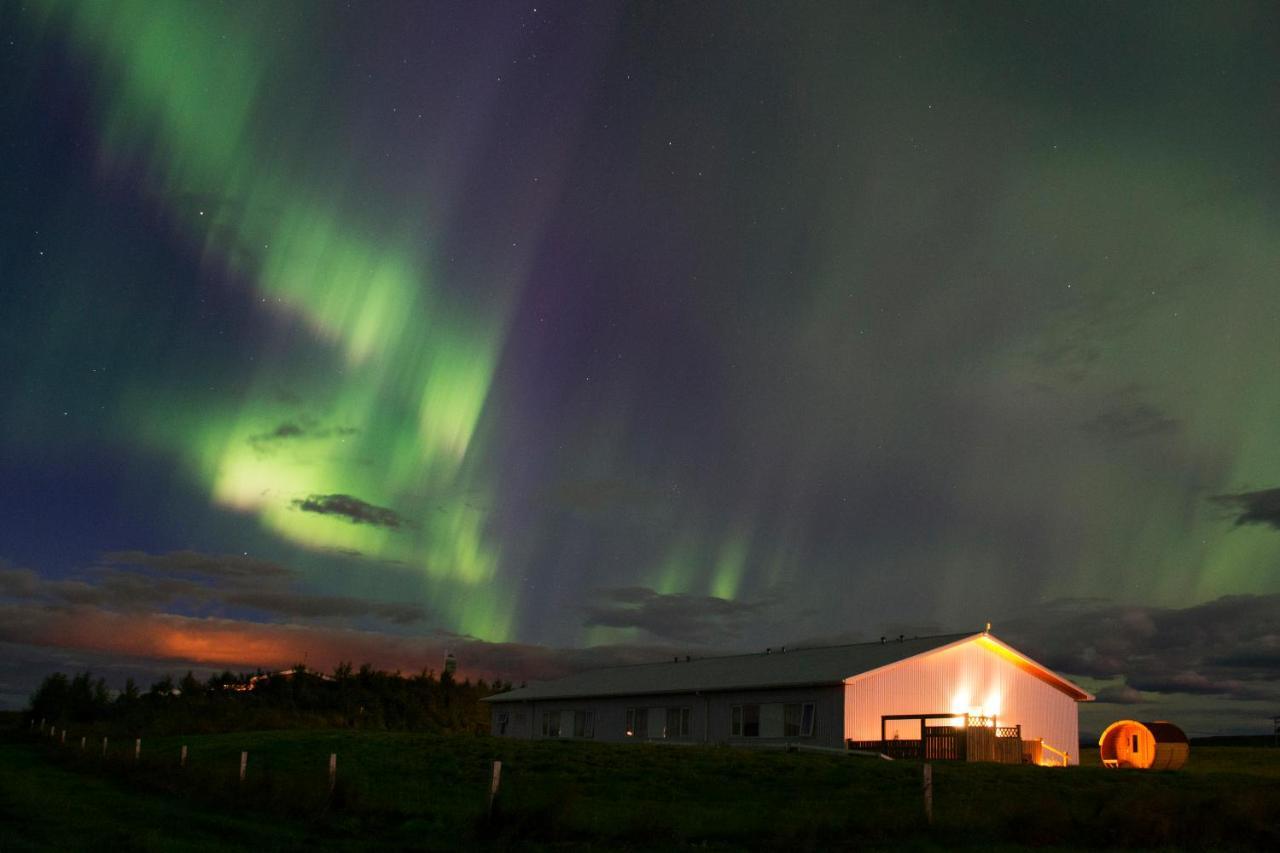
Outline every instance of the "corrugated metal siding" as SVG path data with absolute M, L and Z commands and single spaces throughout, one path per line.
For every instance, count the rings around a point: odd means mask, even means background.
M 1069 753 L 1071 763 L 1078 763 L 1078 712 L 1076 700 L 973 641 L 912 659 L 906 660 L 846 685 L 845 714 L 846 739 L 871 740 L 880 738 L 881 715 L 921 713 L 962 712 L 976 708 L 994 710 L 999 725 L 1021 724 L 1023 740 L 1043 738 L 1047 745 Z
M 546 711 L 561 711 L 562 731 L 571 732 L 572 713 L 577 710 L 589 710 L 595 713 L 595 731 L 593 740 L 604 742 L 634 742 L 646 740 L 626 736 L 626 709 L 630 707 L 650 707 L 651 732 L 660 730 L 663 720 L 655 716 L 657 708 L 688 707 L 691 712 L 690 736 L 677 739 L 685 742 L 730 743 L 756 743 L 789 742 L 836 748 L 843 747 L 844 686 L 838 685 L 751 691 L 670 694 L 658 700 L 651 696 L 544 700 L 533 702 L 495 704 L 491 706 L 491 733 L 498 735 L 498 721 L 501 714 L 509 714 L 506 736 L 525 739 L 541 739 L 541 716 Z M 730 736 L 732 706 L 743 704 L 802 703 L 815 703 L 814 733 L 811 737 L 735 738 Z M 567 733 L 561 739 L 570 739 Z

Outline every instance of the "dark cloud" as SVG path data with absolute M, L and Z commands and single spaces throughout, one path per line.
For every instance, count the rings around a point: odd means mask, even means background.
M 1229 651 L 1211 658 L 1210 662 L 1216 666 L 1234 668 L 1253 668 L 1272 669 L 1280 673 L 1280 632 L 1259 637 L 1252 641 L 1237 645 Z
M 201 575 L 213 578 L 240 578 L 249 579 L 273 577 L 282 578 L 295 576 L 295 572 L 279 563 L 243 555 L 217 555 L 187 550 L 153 554 L 142 551 L 125 551 L 107 552 L 101 556 L 102 562 L 111 565 L 121 565 L 139 567 L 167 573 Z
M 1100 703 L 1126 705 L 1139 704 L 1147 701 L 1141 692 L 1126 684 L 1108 686 L 1097 691 L 1095 700 Z
M 273 428 L 250 436 L 247 441 L 259 454 L 270 455 L 281 443 L 297 439 L 310 439 L 321 440 L 336 437 L 344 437 L 356 434 L 358 430 L 354 428 L 341 426 L 325 426 L 310 418 L 305 417 L 281 422 Z
M 90 580 L 70 579 L 48 581 L 42 589 L 43 597 L 60 604 L 103 606 L 114 610 L 131 611 L 146 610 L 173 605 L 180 602 L 195 604 L 207 603 L 215 597 L 217 591 L 215 587 L 184 579 L 160 577 L 128 571 L 100 570 L 89 575 Z
M 101 567 L 90 571 L 81 578 L 47 579 L 30 570 L 7 570 L 0 568 L 0 594 L 15 598 L 35 600 L 49 606 L 58 607 L 89 605 L 128 611 L 152 608 L 172 603 L 181 598 L 193 601 L 207 600 L 212 587 L 181 578 L 161 577 L 108 567 Z
M 735 601 L 709 596 L 682 594 L 662 594 L 648 588 L 636 586 L 602 590 L 598 592 L 597 600 L 583 607 L 586 625 L 625 628 L 639 628 L 657 637 L 695 643 L 724 643 L 736 640 L 747 626 L 759 623 L 764 615 L 777 602 L 761 601 Z
M 1276 690 L 1266 690 L 1264 685 L 1235 678 L 1225 678 L 1212 666 L 1202 666 L 1195 670 L 1187 670 L 1165 674 L 1139 671 L 1126 677 L 1127 684 L 1136 689 L 1157 693 L 1211 696 L 1223 696 L 1236 699 L 1264 699 L 1276 696 Z
M 320 550 L 339 556 L 356 559 L 361 559 L 365 556 L 363 552 L 356 549 L 337 547 L 326 547 Z
M 299 425 L 291 422 L 287 422 L 281 424 L 274 430 L 264 436 L 266 438 L 287 438 L 302 435 L 304 431 Z
M 1236 514 L 1235 525 L 1260 524 L 1280 529 L 1280 487 L 1266 490 L 1212 496 L 1211 501 L 1229 508 Z
M 0 595 L 5 595 L 19 597 L 28 597 L 35 594 L 39 587 L 41 582 L 39 575 L 29 569 L 13 567 L 4 562 L 0 562 Z
M 1081 426 L 1085 432 L 1112 441 L 1118 442 L 1158 435 L 1165 435 L 1178 431 L 1179 422 L 1151 404 L 1141 401 L 1129 400 L 1121 402 L 1099 414 Z
M 1149 694 L 1211 696 L 1240 701 L 1270 699 L 1280 703 L 1280 594 L 1228 596 L 1186 608 L 1164 608 L 1086 600 L 1051 602 L 995 625 L 994 632 L 1048 666 L 1067 675 L 1111 680 L 1121 678 L 1127 688 Z M 1112 690 L 1107 696 L 1122 695 Z
M 227 608 L 249 608 L 288 619 L 372 619 L 403 625 L 420 622 L 429 615 L 423 607 L 411 603 L 379 601 L 347 596 L 319 595 L 293 588 L 293 571 L 277 564 L 251 558 L 204 554 L 188 551 L 157 555 L 130 550 L 103 555 L 103 563 L 71 578 L 47 579 L 30 570 L 0 566 L 0 595 L 34 601 L 56 611 L 90 607 L 118 613 L 158 612 L 175 608 L 199 612 L 225 612 Z
M 311 618 L 351 618 L 370 617 L 398 624 L 411 624 L 423 620 L 427 614 L 422 607 L 410 604 L 383 602 L 344 596 L 307 595 L 284 591 L 261 591 L 247 590 L 224 595 L 221 599 L 226 604 L 248 607 L 290 617 Z
M 343 494 L 317 495 L 312 494 L 305 499 L 294 499 L 293 506 L 301 511 L 342 517 L 356 524 L 365 524 L 393 529 L 399 529 L 405 521 L 395 510 L 370 504 L 353 496 Z

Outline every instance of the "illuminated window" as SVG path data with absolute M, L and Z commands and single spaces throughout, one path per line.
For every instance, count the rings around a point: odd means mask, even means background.
M 626 720 L 626 735 L 629 737 L 643 738 L 648 736 L 648 708 L 628 708 Z
M 507 712 L 503 712 L 497 715 L 497 727 L 499 735 L 505 735 L 507 730 L 509 719 L 509 715 Z
M 760 706 L 756 704 L 748 705 L 732 706 L 731 731 L 731 736 L 748 737 L 758 737 L 760 733 Z
M 594 737 L 594 715 L 592 711 L 574 711 L 574 721 L 573 736 L 576 738 L 590 738 Z
M 544 737 L 555 738 L 560 736 L 560 711 L 543 712 L 542 723 L 542 733 Z
M 808 737 L 813 735 L 814 717 L 814 703 L 795 703 L 784 705 L 784 714 L 783 735 L 789 737 Z

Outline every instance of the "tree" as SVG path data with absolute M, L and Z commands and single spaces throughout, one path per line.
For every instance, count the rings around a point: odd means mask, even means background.
M 69 681 L 66 675 L 62 673 L 53 673 L 45 678 L 38 689 L 31 697 L 32 716 L 52 720 L 65 719 L 69 696 Z
M 181 680 L 179 684 L 179 689 L 183 698 L 189 701 L 202 698 L 204 691 L 203 687 L 190 669 Z

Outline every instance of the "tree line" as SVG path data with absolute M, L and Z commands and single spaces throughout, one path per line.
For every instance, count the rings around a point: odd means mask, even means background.
M 131 677 L 119 692 L 109 690 L 104 679 L 87 671 L 69 677 L 60 671 L 47 676 L 31 697 L 27 713 L 32 721 L 44 721 L 57 727 L 125 734 L 209 733 L 241 730 L 313 727 L 419 731 L 442 734 L 481 733 L 489 731 L 489 712 L 481 698 L 511 689 L 510 683 L 456 680 L 450 672 L 437 676 L 429 670 L 410 676 L 377 670 L 367 663 L 356 669 L 349 663 L 342 663 L 328 677 L 299 665 L 282 673 L 233 674 L 227 670 L 202 681 L 189 671 L 177 681 L 169 675 L 152 684 L 144 693 Z

